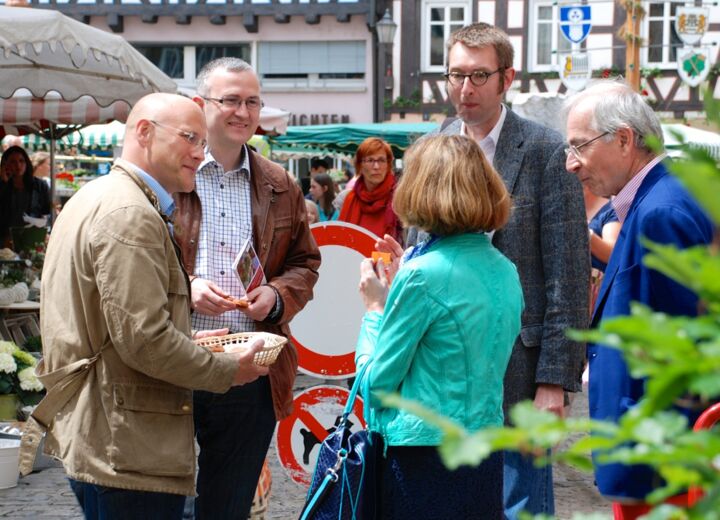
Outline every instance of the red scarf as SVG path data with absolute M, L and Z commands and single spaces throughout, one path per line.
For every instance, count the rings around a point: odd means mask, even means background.
M 401 240 L 401 227 L 392 207 L 392 198 L 395 186 L 395 178 L 392 173 L 388 173 L 382 183 L 373 190 L 369 192 L 366 187 L 364 177 L 359 177 L 352 190 L 347 196 L 338 220 L 349 222 L 366 228 L 380 237 L 387 233 L 397 240 Z

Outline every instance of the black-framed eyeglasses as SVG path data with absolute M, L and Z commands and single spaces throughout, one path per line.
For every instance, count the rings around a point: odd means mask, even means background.
M 236 110 L 244 103 L 248 111 L 258 111 L 264 106 L 264 102 L 259 98 L 255 97 L 251 97 L 244 100 L 238 97 L 232 96 L 227 97 L 216 98 L 208 97 L 203 97 L 201 98 L 207 101 L 211 101 L 219 104 L 220 106 L 229 110 Z
M 566 157 L 571 153 L 577 158 L 580 159 L 582 155 L 580 150 L 585 147 L 605 136 L 611 133 L 609 130 L 603 133 L 578 145 L 573 145 L 569 144 L 564 150 Z
M 194 147 L 204 149 L 207 144 L 207 140 L 202 138 L 194 132 L 190 131 L 185 131 L 159 122 L 154 120 L 150 120 L 151 123 L 156 126 L 164 129 L 174 131 L 177 135 L 181 137 Z
M 478 70 L 468 74 L 457 72 L 448 72 L 443 75 L 449 83 L 454 86 L 459 87 L 463 85 L 466 78 L 469 78 L 472 85 L 479 87 L 486 84 L 491 76 L 504 70 L 503 68 L 498 68 L 497 70 L 490 72 L 482 71 Z

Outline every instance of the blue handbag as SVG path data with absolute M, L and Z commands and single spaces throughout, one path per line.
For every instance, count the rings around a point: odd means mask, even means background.
M 357 376 L 350 393 L 340 421 L 335 431 L 322 442 L 304 508 L 299 520 L 374 520 L 378 518 L 379 486 L 378 464 L 383 452 L 383 439 L 380 434 L 367 428 L 356 432 L 351 432 L 348 418 L 352 411 L 360 385 L 371 362 L 368 362 Z M 366 403 L 364 410 L 366 425 L 370 414 L 370 406 Z

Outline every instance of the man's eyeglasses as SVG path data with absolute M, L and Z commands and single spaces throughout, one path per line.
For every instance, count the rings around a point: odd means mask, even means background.
M 571 153 L 577 158 L 580 159 L 581 157 L 581 149 L 587 146 L 601 138 L 611 133 L 612 132 L 607 131 L 599 135 L 578 145 L 568 145 L 564 150 L 566 157 Z
M 190 131 L 186 131 L 158 122 L 154 120 L 149 121 L 155 126 L 176 132 L 178 136 L 179 136 L 186 140 L 188 143 L 194 147 L 204 149 L 207 144 L 207 140 L 202 138 L 194 132 Z
M 387 163 L 387 159 L 383 157 L 384 158 L 366 158 L 361 161 L 365 164 L 371 165 L 374 164 L 383 165 Z
M 201 98 L 207 101 L 211 101 L 219 104 L 223 108 L 230 110 L 236 110 L 244 103 L 248 111 L 259 111 L 264 105 L 263 101 L 259 98 L 253 97 L 242 100 L 244 99 L 232 96 L 227 97 L 216 98 L 208 97 L 203 97 Z
M 475 71 L 469 74 L 466 74 L 458 72 L 449 72 L 443 75 L 450 84 L 457 87 L 461 87 L 464 83 L 465 79 L 469 78 L 472 85 L 479 87 L 486 84 L 491 76 L 503 70 L 503 68 L 499 68 L 496 70 L 491 72 L 481 71 Z

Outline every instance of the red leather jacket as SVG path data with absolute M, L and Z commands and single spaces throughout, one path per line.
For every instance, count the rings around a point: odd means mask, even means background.
M 269 284 L 277 290 L 283 302 L 283 314 L 276 323 L 257 322 L 257 330 L 290 336 L 288 324 L 313 296 L 312 290 L 317 280 L 321 258 L 317 245 L 308 227 L 304 198 L 298 186 L 284 169 L 255 152 L 250 151 L 252 220 L 254 248 L 259 256 Z M 179 193 L 175 195 L 177 209 L 174 225 L 174 234 L 182 252 L 183 265 L 189 274 L 194 273 L 202 214 L 201 201 L 194 190 L 190 193 Z M 294 346 L 290 342 L 272 366 L 269 373 L 276 419 L 281 420 L 292 412 L 292 391 L 297 369 L 297 354 Z

